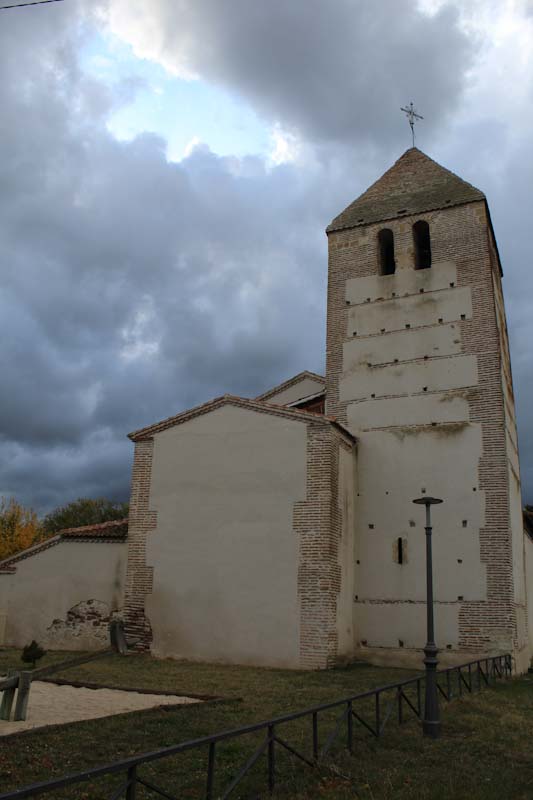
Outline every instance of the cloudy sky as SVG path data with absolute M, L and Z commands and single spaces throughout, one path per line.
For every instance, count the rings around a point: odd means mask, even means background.
M 503 262 L 526 500 L 533 502 L 532 320 L 531 236 L 533 201 L 533 3 L 526 0 L 170 0 L 67 0 L 0 12 L 0 222 L 1 282 L 0 495 L 13 495 L 42 512 L 83 495 L 127 499 L 132 452 L 127 432 L 225 392 L 252 396 L 303 369 L 324 370 L 326 257 L 325 225 L 410 146 L 409 128 L 398 108 L 412 100 L 424 116 L 416 142 L 422 150 L 487 193 Z

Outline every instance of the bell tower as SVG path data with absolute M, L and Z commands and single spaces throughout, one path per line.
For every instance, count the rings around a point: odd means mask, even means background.
M 338 418 L 358 439 L 358 466 L 353 607 L 357 654 L 390 663 L 418 661 L 425 634 L 425 567 L 424 520 L 411 499 L 425 493 L 445 499 L 434 513 L 434 563 L 436 632 L 440 651 L 451 661 L 465 661 L 465 654 L 513 652 L 520 672 L 529 665 L 521 496 L 514 403 L 499 257 L 486 199 L 484 194 L 412 147 L 377 182 L 333 220 L 327 230 L 329 245 L 327 348 L 327 414 Z

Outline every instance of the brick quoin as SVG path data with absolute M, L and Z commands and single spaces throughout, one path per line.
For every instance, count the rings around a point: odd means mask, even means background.
M 149 650 L 152 639 L 151 624 L 145 615 L 145 599 L 153 590 L 153 569 L 146 564 L 146 538 L 156 527 L 156 513 L 149 509 L 152 461 L 154 444 L 153 439 L 136 442 L 132 472 L 129 520 L 129 542 L 125 590 L 124 621 L 127 635 L 138 642 L 136 646 L 137 650 Z
M 307 447 L 307 500 L 295 504 L 293 515 L 293 527 L 299 538 L 298 592 L 300 608 L 300 658 L 302 668 L 321 669 L 334 666 L 337 662 L 338 644 L 337 603 L 341 587 L 341 566 L 339 562 L 339 545 L 341 534 L 341 511 L 339 493 L 339 447 L 352 451 L 354 444 L 332 428 L 310 424 L 308 428 Z

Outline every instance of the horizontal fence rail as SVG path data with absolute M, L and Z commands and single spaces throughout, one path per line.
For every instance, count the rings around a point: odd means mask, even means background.
M 143 765 L 197 749 L 206 749 L 204 789 L 197 795 L 200 800 L 226 800 L 260 759 L 266 759 L 265 783 L 271 793 L 276 786 L 276 757 L 280 749 L 289 753 L 299 762 L 312 769 L 317 766 L 343 734 L 346 749 L 353 753 L 355 725 L 377 739 L 382 735 L 387 724 L 394 716 L 399 726 L 413 719 L 422 720 L 425 676 L 421 675 L 397 683 L 389 684 L 339 700 L 305 709 L 294 713 L 178 744 L 66 776 L 0 794 L 0 800 L 18 800 L 45 794 L 106 776 L 122 775 L 123 781 L 106 800 L 136 800 L 138 787 L 143 787 L 154 795 L 172 800 L 178 800 L 177 796 L 154 784 L 138 772 Z M 437 676 L 439 694 L 447 701 L 482 689 L 498 678 L 509 678 L 512 673 L 512 659 L 510 653 L 470 662 L 438 671 Z M 226 787 L 215 794 L 215 778 L 218 748 L 224 742 L 248 735 L 263 733 L 261 742 Z M 283 725 L 309 717 L 310 752 L 305 752 L 288 742 L 280 732 Z M 338 712 L 334 726 L 326 735 L 320 726 L 320 715 L 332 711 Z

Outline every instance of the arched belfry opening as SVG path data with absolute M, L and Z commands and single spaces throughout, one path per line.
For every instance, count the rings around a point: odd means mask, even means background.
M 394 237 L 392 230 L 387 228 L 380 230 L 378 234 L 379 252 L 379 266 L 381 275 L 391 275 L 395 273 Z
M 423 269 L 430 268 L 432 259 L 431 252 L 431 246 L 429 224 L 425 220 L 420 220 L 413 225 L 413 236 L 415 252 L 415 269 Z

